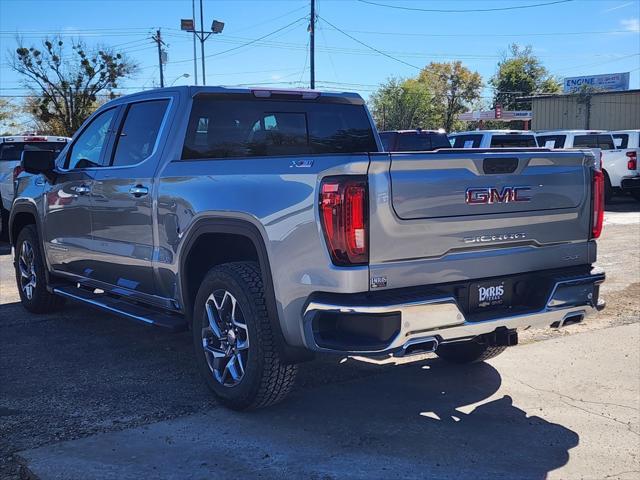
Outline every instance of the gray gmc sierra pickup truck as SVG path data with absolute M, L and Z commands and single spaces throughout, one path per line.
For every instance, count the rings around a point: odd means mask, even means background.
M 362 98 L 355 94 L 209 87 L 175 87 L 129 95 L 107 103 L 91 116 L 58 156 L 42 151 L 24 152 L 18 185 L 9 220 L 18 288 L 24 308 L 35 313 L 50 312 L 68 298 L 148 324 L 192 332 L 197 362 L 208 385 L 224 404 L 234 409 L 260 408 L 283 399 L 293 384 L 297 364 L 320 352 L 377 356 L 434 352 L 447 362 L 462 363 L 487 360 L 517 342 L 517 329 L 533 326 L 557 326 L 581 321 L 587 313 L 604 306 L 598 292 L 605 275 L 593 267 L 603 216 L 603 175 L 590 151 L 553 151 L 545 149 L 449 149 L 430 152 L 385 153 Z

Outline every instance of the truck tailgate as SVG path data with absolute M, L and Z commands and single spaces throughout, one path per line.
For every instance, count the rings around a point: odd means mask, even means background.
M 591 153 L 579 151 L 522 150 L 516 151 L 484 151 L 372 154 L 369 172 L 371 218 L 370 223 L 370 272 L 373 285 L 385 285 L 389 288 L 426 283 L 453 281 L 589 263 L 591 255 L 588 246 L 591 216 L 591 173 L 595 160 Z M 385 277 L 383 281 L 375 283 L 373 277 Z

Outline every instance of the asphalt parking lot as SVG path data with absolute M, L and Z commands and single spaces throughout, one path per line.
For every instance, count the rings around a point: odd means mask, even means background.
M 232 413 L 216 404 L 193 366 L 190 335 L 166 333 L 72 304 L 61 313 L 38 316 L 28 315 L 19 304 L 8 246 L 0 247 L 0 478 L 84 479 L 171 478 L 483 478 L 636 479 L 640 471 L 640 203 L 619 197 L 607 209 L 604 234 L 599 244 L 599 263 L 609 274 L 602 291 L 608 308 L 582 323 L 559 330 L 525 332 L 521 344 L 488 363 L 454 368 L 428 355 L 411 362 L 377 364 L 357 358 L 323 358 L 303 365 L 296 390 L 286 402 L 271 409 L 245 414 Z

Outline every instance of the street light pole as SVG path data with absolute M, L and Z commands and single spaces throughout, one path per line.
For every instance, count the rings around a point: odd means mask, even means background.
M 198 83 L 197 58 L 196 35 L 194 28 L 193 35 L 193 44 L 194 66 L 194 74 L 195 84 L 197 87 Z M 195 12 L 195 0 L 192 0 L 192 17 L 194 20 L 194 24 L 195 22 L 196 15 Z
M 205 62 L 205 56 L 204 43 L 206 39 L 204 37 L 203 9 L 203 0 L 200 0 L 200 15 L 201 25 L 200 40 L 201 44 L 202 78 L 202 85 L 206 85 Z

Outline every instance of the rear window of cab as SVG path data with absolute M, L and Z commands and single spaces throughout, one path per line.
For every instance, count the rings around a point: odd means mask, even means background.
M 181 159 L 229 158 L 321 154 L 344 154 L 374 152 L 378 150 L 370 120 L 364 106 L 344 103 L 328 103 L 290 100 L 250 99 L 244 96 L 237 98 L 218 96 L 201 96 L 194 100 Z

